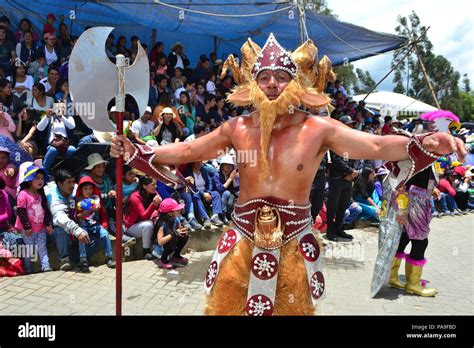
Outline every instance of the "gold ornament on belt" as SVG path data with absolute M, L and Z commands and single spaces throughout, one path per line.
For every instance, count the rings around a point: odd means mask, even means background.
M 256 209 L 256 214 L 254 238 L 254 242 L 257 247 L 264 249 L 271 249 L 280 247 L 283 243 L 283 230 L 281 224 L 281 219 L 279 211 L 275 208 L 272 208 L 266 205 Z

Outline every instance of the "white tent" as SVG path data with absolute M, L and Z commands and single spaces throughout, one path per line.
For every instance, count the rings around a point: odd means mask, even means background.
M 384 91 L 372 93 L 365 99 L 366 107 L 378 109 L 383 116 L 388 116 L 397 117 L 398 113 L 422 113 L 437 110 L 437 108 L 402 94 L 391 92 Z M 353 98 L 357 102 L 365 98 L 366 94 L 361 94 L 353 97 Z

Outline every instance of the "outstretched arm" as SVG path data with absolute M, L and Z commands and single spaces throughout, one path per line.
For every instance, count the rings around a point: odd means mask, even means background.
M 157 147 L 154 151 L 156 155 L 153 160 L 153 164 L 158 165 L 162 164 L 164 165 L 181 164 L 217 158 L 221 151 L 223 151 L 228 147 L 232 146 L 231 137 L 231 128 L 236 121 L 230 120 L 222 125 L 212 132 L 193 141 L 188 143 L 180 142 Z M 136 150 L 129 140 L 122 136 L 119 136 L 113 140 L 111 147 L 111 156 L 117 157 L 126 153 L 131 156 Z
M 409 159 L 406 147 L 409 141 L 408 137 L 396 135 L 378 136 L 354 130 L 333 119 L 324 118 L 320 118 L 316 121 L 320 123 L 319 127 L 324 126 L 325 131 L 324 144 L 329 148 L 341 156 L 352 159 L 381 159 L 391 161 L 399 161 Z M 463 142 L 459 139 L 452 136 L 446 133 L 436 133 L 425 138 L 422 143 L 423 147 L 427 150 L 441 155 L 456 152 L 460 161 L 464 160 L 466 152 Z

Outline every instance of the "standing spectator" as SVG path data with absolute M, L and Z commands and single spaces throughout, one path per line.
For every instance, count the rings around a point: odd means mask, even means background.
M 43 28 L 43 34 L 48 34 L 46 33 L 55 34 L 56 29 L 54 27 L 54 23 L 56 19 L 56 18 L 53 13 L 49 13 L 47 16 L 47 21 Z
M 13 93 L 19 98 L 24 101 L 30 96 L 32 92 L 32 88 L 34 84 L 34 80 L 32 76 L 26 74 L 26 65 L 20 62 L 14 66 L 13 72 L 12 76 L 7 78 L 8 80 L 12 82 Z
M 160 145 L 177 142 L 176 141 L 180 139 L 178 138 L 183 136 L 181 128 L 173 119 L 174 113 L 172 109 L 166 106 L 162 111 L 158 120 L 158 124 L 154 132 L 157 136 L 157 140 Z
M 20 60 L 24 64 L 25 64 L 27 68 L 31 66 L 32 63 L 36 60 L 38 52 L 37 46 L 37 42 L 33 40 L 33 36 L 31 31 L 26 31 L 23 35 L 24 40 L 22 42 L 18 42 L 16 46 L 16 55 Z
M 30 20 L 26 18 L 24 18 L 20 20 L 19 30 L 15 33 L 16 43 L 21 43 L 26 40 L 25 39 L 25 35 L 27 32 L 31 33 L 32 39 L 32 41 L 37 42 L 38 42 L 38 36 L 33 30 L 33 28 Z M 16 55 L 19 56 L 19 54 Z
M 220 195 L 215 189 L 211 177 L 212 175 L 206 167 L 202 166 L 202 162 L 193 162 L 183 174 L 193 185 L 197 193 L 190 193 L 181 195 L 181 197 L 186 203 L 186 207 L 190 207 L 190 209 L 196 207 L 198 217 L 205 222 L 203 224 L 205 228 L 211 228 L 211 223 L 221 227 L 224 223 L 219 219 L 219 215 L 222 214 L 222 203 Z M 205 203 L 209 204 L 212 203 L 212 215 L 210 219 L 206 210 Z M 189 202 L 191 198 L 193 202 Z
M 353 190 L 354 194 L 354 199 L 362 208 L 362 214 L 358 217 L 366 220 L 379 221 L 380 207 L 373 198 L 373 196 L 375 189 L 375 173 L 373 169 L 367 167 L 363 169 L 361 174 L 355 182 Z
M 51 67 L 51 65 L 56 64 L 54 63 L 59 63 L 59 57 L 58 52 L 57 52 L 55 47 L 57 39 L 55 35 L 56 34 L 49 33 L 45 33 L 44 36 L 45 46 L 39 50 L 43 53 L 44 53 L 46 60 L 46 64 Z
M 23 101 L 15 95 L 14 96 L 11 82 L 6 79 L 0 79 L 0 101 L 3 105 L 3 111 L 7 112 L 14 120 L 18 118 L 21 113 L 26 112 L 26 108 L 27 106 L 24 101 Z
M 130 52 L 126 47 L 126 40 L 125 36 L 120 36 L 117 41 L 116 50 L 116 55 L 121 54 L 125 55 L 126 57 L 130 57 Z
M 153 258 L 151 251 L 152 238 L 154 229 L 154 221 L 158 215 L 158 208 L 162 200 L 156 191 L 156 181 L 147 176 L 140 177 L 137 190 L 131 194 L 127 205 L 125 208 L 124 217 L 125 225 L 127 229 L 125 234 L 137 238 L 142 238 L 143 251 L 145 259 L 150 260 Z
M 322 159 L 319 166 L 318 171 L 313 181 L 311 190 L 310 194 L 311 208 L 311 214 L 314 221 L 315 221 L 321 210 L 323 206 L 327 181 L 326 179 L 327 169 L 327 154 L 325 154 Z
M 61 23 L 59 26 L 59 31 L 58 50 L 61 58 L 66 58 L 70 55 L 72 50 L 71 43 L 71 37 L 69 36 L 68 29 L 67 25 L 65 23 Z
M 35 245 L 38 247 L 39 256 L 41 264 L 41 268 L 43 272 L 47 272 L 52 271 L 49 262 L 46 240 L 46 236 L 52 234 L 53 230 L 50 212 L 47 205 L 47 201 L 44 190 L 45 182 L 49 180 L 45 170 L 35 165 L 33 165 L 28 168 L 21 181 L 20 186 L 20 190 L 17 197 L 17 216 L 15 224 L 15 228 L 21 232 L 24 242 L 32 252 Z M 31 257 L 24 257 L 26 273 L 31 273 Z
M 150 67 L 153 68 L 156 66 L 157 60 L 163 53 L 164 55 L 164 46 L 163 42 L 157 42 L 152 48 L 150 52 L 149 60 L 150 62 Z
M 344 86 L 342 85 L 340 80 L 336 80 L 334 86 L 334 92 L 337 93 L 337 92 L 341 92 L 344 99 L 347 97 L 347 92 Z
M 106 263 L 109 268 L 115 268 L 115 263 L 112 259 L 113 252 L 107 228 L 107 218 L 103 204 L 100 198 L 100 192 L 91 178 L 86 176 L 81 178 L 78 184 L 76 196 L 76 220 L 81 227 L 88 233 L 91 243 L 79 243 L 79 252 L 80 260 L 79 267 L 82 272 L 89 272 L 88 262 L 87 257 L 96 242 L 100 241 L 104 250 L 106 259 Z
M 16 39 L 15 35 L 9 28 L 9 27 L 11 23 L 8 17 L 4 16 L 0 18 L 0 28 L 4 28 L 5 30 L 6 36 L 6 40 L 14 44 L 16 43 Z
M 188 59 L 184 53 L 184 47 L 180 42 L 176 42 L 171 48 L 171 51 L 168 57 L 169 64 L 172 70 L 173 70 L 178 67 L 183 69 L 184 70 L 185 70 L 189 67 L 190 63 Z
M 384 124 L 382 128 L 382 135 L 388 135 L 392 133 L 392 117 L 390 116 L 385 116 L 384 119 Z
M 53 233 L 51 237 L 52 241 L 56 244 L 60 261 L 60 270 L 68 272 L 71 268 L 71 260 L 69 256 L 69 252 L 70 236 L 75 236 L 81 243 L 89 243 L 90 240 L 87 232 L 78 225 L 74 218 L 74 202 L 73 192 L 75 185 L 74 176 L 66 169 L 58 169 L 55 174 L 56 186 L 51 186 L 46 195 L 48 203 L 49 209 L 51 211 L 53 224 Z
M 4 27 L 0 27 L 0 70 L 1 68 L 6 76 L 11 75 L 12 70 L 12 66 L 16 58 L 14 43 L 8 40 L 6 34 L 6 30 Z
M 239 175 L 233 157 L 228 154 L 221 157 L 219 171 L 213 178 L 215 190 L 221 195 L 222 205 L 222 215 L 224 224 L 228 224 L 228 221 L 231 220 L 231 214 L 234 209 L 234 207 L 239 195 L 240 186 Z
M 0 147 L 0 178 L 5 182 L 6 186 L 5 190 L 13 200 L 16 196 L 17 186 L 17 180 L 18 170 L 16 166 L 10 163 L 10 150 L 5 147 Z
M 159 261 L 159 267 L 165 269 L 172 269 L 173 265 L 184 266 L 188 264 L 188 259 L 180 255 L 188 239 L 187 229 L 181 225 L 180 220 L 181 212 L 184 208 L 184 204 L 178 204 L 173 198 L 166 198 L 161 203 L 159 209 L 160 216 L 156 226 L 157 230 L 157 241 L 159 245 L 163 247 L 163 252 Z
M 28 69 L 28 74 L 32 76 L 33 76 L 34 81 L 35 83 L 40 81 L 44 78 L 48 76 L 48 72 L 49 68 L 47 64 L 46 65 L 46 60 L 43 52 L 38 52 L 36 58 L 36 60 L 32 62 L 31 66 Z
M 193 73 L 194 81 L 197 82 L 204 82 L 209 80 L 209 75 L 210 71 L 209 60 L 207 57 L 202 57 L 199 62 L 197 67 L 194 70 L 194 75 Z M 215 84 L 214 87 L 215 89 Z
M 138 119 L 133 122 L 130 129 L 134 137 L 134 140 L 139 144 L 145 145 L 146 141 L 142 139 L 152 136 L 155 137 L 158 133 L 158 126 L 155 130 L 155 123 L 150 120 L 151 116 L 151 109 L 148 105 L 143 115 Z
M 168 72 L 168 63 L 166 55 L 162 54 L 158 59 L 155 69 L 155 76 L 162 75 L 166 77 L 166 79 L 169 79 L 170 78 L 167 72 Z
M 38 124 L 37 129 L 41 132 L 45 132 L 48 146 L 45 149 L 45 155 L 43 165 L 48 171 L 56 157 L 60 153 L 66 158 L 70 156 L 75 152 L 76 148 L 70 145 L 65 148 L 53 147 L 55 140 L 61 137 L 67 139 L 73 139 L 72 131 L 75 127 L 74 117 L 65 115 L 66 107 L 62 102 L 56 111 L 56 114 L 53 114 L 53 110 L 49 109 L 45 117 L 44 116 Z
M 14 141 L 14 139 L 12 133 L 15 132 L 16 127 L 11 117 L 8 113 L 3 111 L 3 105 L 4 104 L 0 103 L 0 136 L 6 137 L 12 141 Z
M 135 35 L 130 38 L 131 42 L 131 46 L 130 51 L 131 57 L 133 54 L 136 58 L 136 56 L 138 52 L 138 47 L 139 37 Z M 133 60 L 130 62 L 133 63 Z
M 39 81 L 41 82 L 40 83 L 44 85 L 46 95 L 53 97 L 56 89 L 56 84 L 59 79 L 59 72 L 58 68 L 54 67 L 50 67 L 48 72 L 48 76 Z
M 194 128 L 196 120 L 196 108 L 192 105 L 191 100 L 189 95 L 186 91 L 180 92 L 179 102 L 175 105 L 178 112 L 182 122 L 185 124 L 185 128 L 183 129 L 184 137 L 187 137 L 194 132 Z
M 110 60 L 111 59 L 115 64 L 116 54 L 116 48 L 114 45 L 114 36 L 112 32 L 108 37 L 107 36 L 105 51 L 106 49 L 106 54 Z
M 186 78 L 183 74 L 184 70 L 181 68 L 175 68 L 173 72 L 175 73 L 171 79 L 171 83 L 170 83 L 172 91 L 174 92 L 180 88 L 184 87 L 185 81 L 186 83 Z
M 206 94 L 205 98 L 204 107 L 202 108 L 197 108 L 196 119 L 197 123 L 202 121 L 208 125 L 215 125 L 217 124 L 220 117 L 219 116 L 215 110 L 216 102 L 216 98 L 215 96 L 210 94 Z

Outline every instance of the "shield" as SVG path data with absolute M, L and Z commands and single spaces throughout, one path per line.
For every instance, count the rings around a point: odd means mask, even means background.
M 14 166 L 19 167 L 21 163 L 25 162 L 29 162 L 33 161 L 33 160 L 29 154 L 24 151 L 21 147 L 10 139 L 4 136 L 0 136 L 0 147 L 4 147 L 8 149 L 10 152 L 9 156 L 10 162 L 10 163 L 16 165 Z
M 116 97 L 119 86 L 117 68 L 108 58 L 105 51 L 105 41 L 114 28 L 110 27 L 97 27 L 88 29 L 78 39 L 71 54 L 69 62 L 69 76 L 70 92 L 76 111 L 81 117 L 89 128 L 104 132 L 116 132 L 116 126 L 108 117 L 107 105 L 112 98 Z M 148 102 L 149 94 L 149 70 L 148 59 L 142 46 L 138 43 L 138 50 L 136 58 L 132 65 L 124 68 L 123 89 L 134 98 L 137 103 L 140 115 L 144 113 Z

